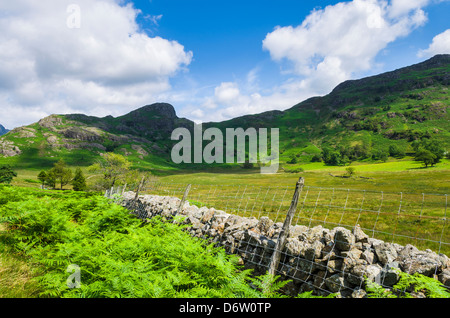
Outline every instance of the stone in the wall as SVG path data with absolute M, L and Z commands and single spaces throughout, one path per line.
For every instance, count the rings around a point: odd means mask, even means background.
M 444 255 L 439 255 L 429 250 L 427 251 L 420 251 L 413 246 L 408 244 L 404 248 L 399 254 L 398 259 L 401 269 L 405 272 L 409 274 L 418 273 L 427 276 L 433 275 L 436 271 L 441 270 L 446 267 L 448 258 Z
M 444 269 L 438 276 L 439 281 L 442 282 L 443 285 L 449 288 L 450 288 L 450 268 L 446 269 Z
M 328 290 L 332 292 L 333 293 L 339 292 L 342 289 L 348 287 L 345 285 L 347 285 L 345 280 L 344 277 L 341 276 L 341 274 L 334 274 L 325 280 L 325 283 L 328 288 Z
M 335 229 L 335 234 L 334 239 L 336 247 L 337 248 L 341 251 L 347 251 L 351 249 L 351 248 L 355 243 L 355 237 L 351 232 L 351 231 L 342 227 L 338 227 L 336 228 Z
M 397 257 L 398 256 L 397 251 L 393 245 L 393 244 L 380 241 L 377 241 L 373 243 L 373 247 L 375 251 L 376 255 L 378 259 L 382 264 L 383 266 L 394 261 Z
M 356 225 L 353 229 L 353 231 L 352 232 L 355 237 L 355 241 L 358 242 L 364 243 L 368 243 L 369 237 L 368 235 L 364 233 L 360 226 L 361 225 Z
M 386 265 L 382 270 L 380 274 L 380 283 L 384 286 L 392 287 L 393 286 L 399 281 L 400 277 L 398 270 L 399 270 L 399 265 L 397 262 L 387 263 Z

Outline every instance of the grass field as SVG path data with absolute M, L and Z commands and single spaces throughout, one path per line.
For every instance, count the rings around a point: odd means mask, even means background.
M 337 188 L 401 192 L 450 194 L 450 160 L 445 159 L 435 166 L 424 169 L 420 163 L 410 159 L 392 161 L 384 163 L 359 163 L 351 165 L 356 169 L 355 174 L 352 178 L 341 178 L 346 172 L 346 167 L 338 166 L 327 166 L 322 163 L 313 163 L 291 166 L 295 167 L 302 167 L 305 172 L 297 173 L 286 173 L 282 172 L 271 175 L 262 175 L 257 168 L 251 171 L 240 168 L 229 170 L 190 173 L 182 172 L 160 176 L 159 180 L 166 182 L 204 184 L 221 184 L 267 186 L 294 186 L 300 176 L 305 177 L 305 185 L 320 187 L 333 187 Z
M 345 167 L 330 167 L 317 163 L 301 166 L 306 171 L 299 173 L 280 173 L 272 175 L 261 175 L 256 171 L 250 172 L 243 169 L 225 173 L 183 173 L 163 176 L 158 179 L 160 183 L 155 187 L 148 189 L 148 193 L 181 197 L 187 184 L 193 184 L 187 199 L 193 204 L 218 208 L 237 215 L 257 217 L 266 216 L 274 220 L 282 223 L 291 201 L 295 184 L 300 176 L 305 177 L 305 186 L 299 198 L 299 203 L 293 225 L 322 226 L 329 228 L 340 226 L 351 228 L 358 224 L 372 237 L 405 245 L 410 243 L 422 248 L 429 248 L 435 251 L 450 254 L 450 234 L 447 229 L 448 200 L 447 196 L 450 192 L 450 160 L 444 160 L 434 167 L 423 169 L 419 163 L 411 160 L 401 160 L 375 164 L 367 164 L 361 163 L 354 165 L 356 172 L 352 177 L 345 177 Z
M 338 166 L 327 166 L 322 163 L 311 163 L 299 165 L 284 165 L 284 167 L 295 168 L 300 166 L 304 171 L 300 173 L 291 173 L 281 172 L 271 175 L 262 175 L 257 168 L 251 170 L 235 167 L 210 171 L 158 171 L 158 188 L 147 189 L 147 193 L 153 193 L 181 197 L 187 184 L 193 184 L 188 200 L 193 204 L 204 205 L 240 215 L 259 217 L 267 216 L 276 221 L 282 222 L 290 204 L 295 184 L 300 176 L 305 178 L 305 187 L 300 198 L 298 211 L 293 224 L 300 224 L 310 226 L 322 225 L 326 227 L 345 226 L 350 228 L 358 224 L 372 237 L 403 244 L 412 242 L 417 246 L 450 254 L 450 237 L 447 231 L 447 196 L 450 192 L 450 160 L 445 159 L 434 167 L 425 168 L 418 162 L 407 158 L 381 163 L 352 163 L 356 173 L 351 177 L 346 177 L 346 167 Z M 31 187 L 40 187 L 37 178 L 38 170 L 18 170 L 18 177 L 14 179 L 13 185 Z M 88 178 L 90 172 L 83 168 Z M 69 184 L 65 189 L 71 189 Z
M 297 165 L 284 165 L 285 167 L 296 168 L 301 167 L 305 171 L 300 173 L 291 173 L 281 172 L 270 175 L 263 175 L 258 168 L 249 170 L 236 167 L 227 169 L 201 170 L 159 170 L 155 172 L 159 180 L 163 182 L 202 184 L 217 185 L 221 184 L 259 186 L 267 187 L 272 186 L 294 186 L 300 176 L 304 177 L 306 186 L 382 191 L 393 192 L 439 194 L 450 194 L 450 160 L 444 159 L 435 166 L 426 168 L 420 163 L 409 158 L 401 160 L 393 160 L 382 163 L 354 163 L 350 166 L 355 167 L 355 174 L 350 178 L 343 178 L 346 172 L 346 167 L 340 166 L 327 166 L 320 162 Z M 13 180 L 13 185 L 31 187 L 39 187 L 40 183 L 37 178 L 41 169 L 17 169 L 18 176 Z M 91 175 L 85 167 L 81 167 L 88 179 Z M 68 184 L 67 189 L 72 188 Z

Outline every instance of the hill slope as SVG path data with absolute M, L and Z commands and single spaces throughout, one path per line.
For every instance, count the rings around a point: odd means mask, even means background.
M 434 138 L 449 150 L 450 144 L 450 103 L 448 93 L 450 81 L 450 55 L 438 55 L 422 63 L 379 75 L 341 83 L 329 95 L 308 99 L 284 111 L 273 111 L 236 118 L 218 123 L 205 123 L 203 128 L 216 127 L 221 129 L 241 127 L 268 128 L 280 128 L 280 145 L 281 161 L 288 161 L 297 158 L 301 161 L 307 161 L 326 147 L 348 151 L 348 155 L 360 160 L 376 158 L 373 154 L 389 151 L 389 147 L 394 145 L 403 152 L 412 152 L 412 141 L 423 138 Z M 36 167 L 49 166 L 59 158 L 63 158 L 71 165 L 87 165 L 99 158 L 101 153 L 113 151 L 127 155 L 136 167 L 156 169 L 179 169 L 170 159 L 170 152 L 174 142 L 170 140 L 171 132 L 178 127 L 185 127 L 192 131 L 193 122 L 177 116 L 173 107 L 165 102 L 145 106 L 120 117 L 109 116 L 101 118 L 79 114 L 49 116 L 32 125 L 16 128 L 0 138 L 0 161 L 24 167 Z
M 412 152 L 411 142 L 424 137 L 438 139 L 445 147 L 450 148 L 450 103 L 448 92 L 450 81 L 450 55 L 438 55 L 422 63 L 379 75 L 357 80 L 352 80 L 341 83 L 328 95 L 321 97 L 314 97 L 300 103 L 285 111 L 274 111 L 261 114 L 244 116 L 220 123 L 209 123 L 205 126 L 234 127 L 280 127 L 280 140 L 281 158 L 287 160 L 293 156 L 305 155 L 309 159 L 323 147 L 346 148 L 359 145 L 375 152 L 379 150 L 388 151 L 390 145 L 395 145 L 405 152 Z

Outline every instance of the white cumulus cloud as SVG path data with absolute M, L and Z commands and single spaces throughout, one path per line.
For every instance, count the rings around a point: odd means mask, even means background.
M 437 54 L 450 54 L 450 29 L 447 29 L 447 30 L 437 35 L 433 38 L 432 42 L 427 49 L 419 51 L 418 56 L 421 57 L 429 57 L 433 56 Z
M 294 73 L 305 78 L 303 82 L 304 87 L 320 93 L 326 93 L 343 80 L 351 78 L 353 74 L 370 69 L 377 54 L 389 44 L 400 37 L 408 35 L 411 31 L 425 23 L 427 18 L 421 7 L 426 5 L 429 1 L 409 1 L 395 0 L 390 2 L 378 0 L 356 0 L 349 2 L 343 2 L 325 7 L 324 9 L 312 11 L 299 26 L 279 26 L 272 32 L 267 35 L 263 42 L 263 48 L 269 52 L 273 60 L 281 62 L 286 60 L 292 64 Z
M 157 37 L 151 37 L 141 30 L 136 22 L 136 17 L 142 13 L 130 4 L 123 5 L 122 1 L 106 0 L 77 0 L 76 5 L 70 0 L 14 0 L 0 3 L 0 89 L 0 122 L 9 127 L 30 123 L 54 111 L 83 112 L 94 115 L 121 114 L 140 104 L 142 105 L 155 100 L 158 94 L 170 90 L 170 78 L 187 67 L 192 59 L 192 52 L 187 52 L 180 43 Z M 26 117 L 18 115 L 34 107 L 39 107 L 39 111 L 29 111 Z M 16 112 L 17 117 L 11 117 Z

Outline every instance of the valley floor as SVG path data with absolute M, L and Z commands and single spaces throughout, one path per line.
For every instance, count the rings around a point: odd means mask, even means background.
M 155 173 L 160 181 L 164 182 L 220 185 L 224 184 L 231 185 L 248 185 L 268 187 L 273 186 L 294 186 L 300 176 L 304 177 L 306 186 L 333 188 L 383 191 L 425 194 L 450 194 L 450 159 L 444 159 L 435 166 L 426 168 L 420 163 L 409 158 L 401 160 L 392 160 L 382 163 L 372 163 L 364 162 L 352 163 L 351 167 L 355 168 L 354 175 L 349 178 L 345 177 L 347 166 L 327 166 L 323 163 L 311 163 L 292 165 L 281 165 L 286 168 L 301 168 L 305 171 L 298 173 L 289 173 L 281 171 L 275 174 L 269 175 L 260 174 L 260 170 L 256 168 L 249 170 L 236 167 L 229 169 L 216 168 L 209 170 L 205 169 L 193 171 L 189 170 L 160 170 Z M 13 181 L 13 185 L 35 187 L 39 187 L 40 183 L 37 178 L 40 168 L 33 169 L 16 169 L 18 176 Z M 89 173 L 87 169 L 83 169 L 87 177 L 89 182 Z M 70 185 L 65 187 L 70 189 Z

